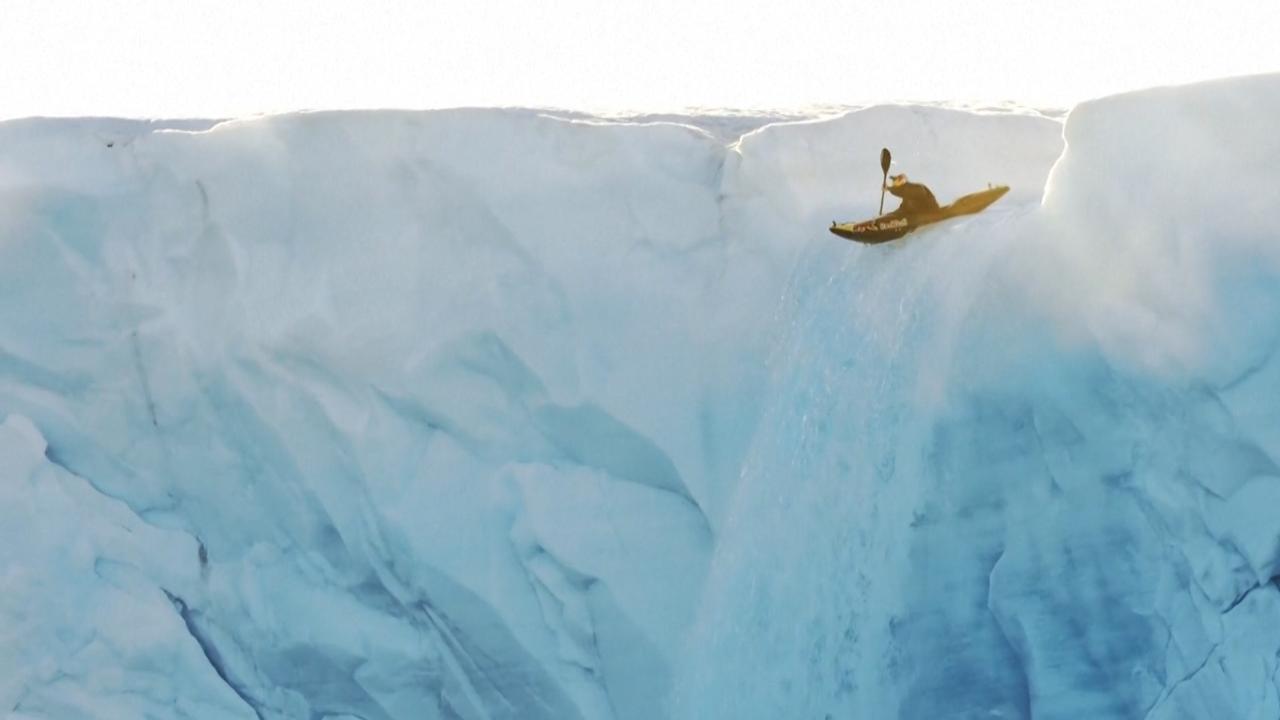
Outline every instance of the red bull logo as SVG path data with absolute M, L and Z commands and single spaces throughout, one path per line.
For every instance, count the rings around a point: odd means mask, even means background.
M 879 231 L 900 229 L 905 228 L 909 225 L 909 221 L 905 218 L 897 218 L 890 220 L 876 221 L 872 221 L 860 227 L 861 230 L 872 230 Z

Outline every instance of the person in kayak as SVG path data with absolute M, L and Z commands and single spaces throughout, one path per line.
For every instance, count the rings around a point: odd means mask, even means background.
M 909 182 L 905 174 L 899 174 L 890 177 L 885 189 L 902 200 L 900 206 L 885 217 L 910 217 L 939 210 L 939 206 L 933 194 L 924 184 Z

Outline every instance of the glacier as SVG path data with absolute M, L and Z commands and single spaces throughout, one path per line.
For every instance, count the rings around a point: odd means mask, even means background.
M 0 705 L 8 718 L 361 718 L 1277 718 L 1280 710 L 1280 252 L 1280 143 L 1267 120 L 1280 116 L 1280 75 L 1263 75 L 1105 97 L 1056 113 L 888 104 L 817 118 L 602 118 L 534 110 L 314 112 L 231 120 L 22 119 L 0 122 Z M 991 209 L 878 247 L 854 245 L 826 233 L 827 223 L 876 213 L 880 147 L 944 201 L 995 182 L 1014 189 Z

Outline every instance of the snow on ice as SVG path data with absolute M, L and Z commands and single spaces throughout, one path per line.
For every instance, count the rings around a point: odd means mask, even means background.
M 1280 711 L 1280 409 L 1280 245 L 1280 144 L 1265 119 L 1280 116 L 1280 76 L 1260 76 L 1104 98 L 1056 116 L 883 105 L 828 118 L 766 124 L 738 138 L 683 122 L 613 122 L 508 110 L 299 114 L 223 122 L 28 119 L 0 124 L 0 710 L 13 717 L 363 718 L 1274 718 Z M 885 246 L 863 247 L 828 235 L 826 224 L 876 213 L 880 147 L 944 201 L 997 182 L 1014 188 L 998 205 Z

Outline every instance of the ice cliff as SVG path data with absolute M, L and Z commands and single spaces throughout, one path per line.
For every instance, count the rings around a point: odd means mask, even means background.
M 735 139 L 682 122 L 616 123 L 522 111 L 312 113 L 215 123 L 29 119 L 0 124 L 0 711 L 13 718 L 813 718 L 1274 718 L 1280 715 L 1280 408 L 1280 143 L 1268 121 L 1280 116 L 1280 76 L 1263 76 L 1107 98 L 1076 107 L 1067 118 L 916 106 L 873 107 L 822 121 L 773 123 Z M 997 181 L 1015 189 L 992 209 L 882 247 L 860 247 L 825 233 L 827 223 L 875 214 L 881 145 L 944 200 Z

